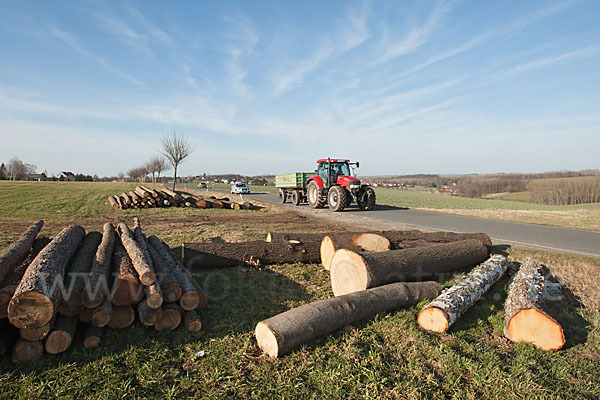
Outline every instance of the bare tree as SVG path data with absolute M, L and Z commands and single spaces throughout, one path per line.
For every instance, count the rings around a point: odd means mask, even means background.
M 31 164 L 24 163 L 16 157 L 9 161 L 7 166 L 8 176 L 10 180 L 20 180 L 26 178 L 27 175 L 34 174 L 36 170 L 36 166 Z
M 123 182 L 125 177 L 125 174 L 123 172 L 119 172 L 117 175 L 118 180 L 121 182 Z
M 175 130 L 173 130 L 172 135 L 164 137 L 162 140 L 162 150 L 161 152 L 174 169 L 174 173 L 173 192 L 175 189 L 177 174 L 177 169 L 180 163 L 191 154 L 191 146 L 185 135 L 179 133 Z
M 152 158 L 146 165 L 148 169 L 152 176 L 152 182 L 155 183 L 159 180 L 161 173 L 169 168 L 168 164 L 164 157 L 157 156 Z

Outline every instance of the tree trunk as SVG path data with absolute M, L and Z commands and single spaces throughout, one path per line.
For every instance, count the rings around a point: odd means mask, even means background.
M 467 233 L 445 232 L 424 232 L 416 230 L 410 230 L 406 231 L 383 231 L 380 233 L 391 241 L 394 249 L 404 248 L 406 242 L 416 241 L 420 241 L 436 243 L 446 243 L 472 239 L 473 240 L 479 240 L 484 246 L 491 246 L 492 244 L 491 240 L 487 234 L 483 233 Z
M 135 312 L 132 306 L 114 306 L 113 304 L 111 317 L 108 323 L 108 327 L 115 329 L 122 329 L 132 325 L 135 319 Z
M 44 345 L 42 341 L 31 342 L 20 338 L 17 342 L 13 350 L 12 361 L 17 364 L 23 364 L 32 362 L 38 359 L 43 355 L 44 351 Z
M 331 264 L 331 280 L 333 293 L 337 296 L 393 282 L 412 281 L 434 278 L 441 274 L 479 264 L 488 258 L 488 252 L 486 247 L 476 240 L 467 240 L 455 242 L 440 244 L 434 246 L 396 250 L 391 250 L 384 252 L 358 253 L 345 249 L 341 249 L 336 252 Z
M 0 319 L 8 317 L 8 305 L 14 294 L 16 289 L 20 282 L 26 270 L 41 250 L 50 243 L 50 239 L 45 237 L 41 237 L 35 239 L 29 253 L 23 262 L 18 266 L 13 268 L 11 272 L 8 274 L 4 280 L 3 285 L 0 289 Z
M 128 255 L 125 249 L 121 243 L 117 240 L 113 255 L 113 263 L 115 267 L 115 276 L 112 285 L 111 291 L 113 304 L 117 306 L 123 306 L 136 304 L 140 302 L 144 295 L 143 286 L 140 282 L 138 276 Z
M 89 274 L 97 251 L 102 239 L 102 234 L 98 232 L 89 232 L 85 237 L 82 244 L 70 264 L 65 276 L 65 296 L 62 298 L 57 310 L 62 316 L 73 317 L 78 316 L 83 305 L 82 300 L 85 291 L 86 285 L 89 281 Z
M 149 307 L 145 299 L 138 304 L 138 314 L 140 321 L 146 326 L 154 326 L 160 319 L 162 308 L 153 308 Z
M 474 305 L 491 287 L 492 285 L 502 277 L 508 268 L 509 264 L 505 256 L 497 255 L 491 257 L 486 261 L 473 269 L 456 284 L 439 296 L 432 302 L 422 309 L 418 316 L 418 323 L 424 329 L 437 332 L 446 332 L 451 325 L 468 309 Z
M 58 354 L 67 350 L 72 343 L 78 320 L 77 318 L 65 317 L 57 317 L 53 330 L 49 334 L 45 342 L 45 350 L 50 354 Z
M 115 233 L 114 226 L 107 222 L 103 227 L 103 233 L 102 240 L 97 250 L 91 266 L 89 277 L 89 286 L 84 292 L 82 299 L 83 305 L 89 308 L 94 308 L 99 306 L 104 302 L 105 298 L 110 297 L 110 292 L 108 286 L 108 280 L 110 275 L 112 254 L 115 241 Z
M 173 191 L 174 193 L 176 184 L 177 171 L 177 167 L 178 167 L 176 163 L 174 166 L 174 179 L 172 192 Z
M 148 238 L 149 242 L 165 261 L 175 276 L 182 289 L 182 295 L 179 302 L 184 311 L 188 311 L 193 310 L 199 307 L 204 307 L 207 303 L 207 297 L 195 280 L 188 269 L 184 267 L 172 253 L 167 245 L 155 236 L 151 236 Z
M 261 241 L 238 243 L 183 243 L 183 250 L 184 263 L 192 269 L 218 268 L 247 265 L 264 265 L 292 263 L 318 263 L 320 259 L 319 248 L 310 244 L 290 242 L 277 242 L 269 243 Z
M 173 330 L 177 328 L 181 322 L 182 318 L 182 311 L 180 307 L 177 303 L 165 303 L 162 307 L 161 315 L 159 320 L 154 326 L 155 329 L 159 331 L 167 329 L 169 330 Z
M 271 357 L 278 357 L 288 352 L 295 347 L 313 338 L 330 333 L 337 329 L 367 318 L 371 318 L 376 314 L 383 311 L 394 310 L 415 304 L 421 300 L 435 298 L 441 291 L 440 285 L 435 282 L 406 283 L 401 282 L 318 301 L 295 308 L 258 323 L 255 330 L 256 339 L 260 348 Z
M 565 340 L 563 330 L 560 324 L 543 311 L 545 279 L 540 265 L 534 259 L 528 259 L 520 268 L 509 287 L 509 293 L 505 303 L 505 318 L 504 333 L 507 338 L 516 343 L 522 341 L 531 343 L 544 350 L 557 350 L 563 347 Z
M 20 328 L 25 327 L 40 327 L 50 321 L 54 315 L 58 304 L 61 298 L 60 287 L 63 281 L 66 266 L 76 251 L 85 234 L 84 228 L 77 225 L 71 225 L 60 232 L 38 255 L 27 269 L 8 306 L 8 316 L 12 324 Z
M 112 314 L 112 303 L 108 297 L 105 297 L 104 301 L 98 307 L 94 308 L 91 317 L 91 324 L 98 327 L 102 327 L 106 326 L 109 322 L 111 318 Z
M 170 303 L 178 301 L 182 294 L 182 290 L 181 286 L 174 275 L 172 271 L 158 252 L 151 246 L 147 246 L 153 263 L 162 294 L 165 301 Z
M 128 226 L 124 223 L 121 223 L 117 226 L 121 235 L 121 240 L 143 285 L 149 285 L 155 282 L 156 278 L 150 259 L 145 255 L 137 242 Z
M 86 329 L 85 335 L 84 339 L 83 344 L 85 348 L 94 348 L 100 346 L 102 336 L 104 329 L 103 327 L 96 327 L 90 324 L 89 324 Z
M 185 326 L 188 331 L 193 332 L 197 332 L 201 330 L 202 328 L 202 323 L 199 316 L 198 316 L 197 312 L 192 310 L 193 311 L 186 311 L 185 314 Z
M 20 337 L 28 341 L 40 341 L 47 337 L 53 325 L 54 320 L 49 322 L 49 323 L 42 326 L 38 328 L 20 328 L 19 331 Z
M 0 283 L 3 283 L 5 277 L 17 266 L 25 259 L 30 250 L 37 235 L 41 229 L 44 223 L 41 219 L 37 222 L 28 228 L 26 232 L 15 242 L 6 249 L 0 254 Z
M 389 240 L 377 233 L 336 233 L 323 236 L 320 246 L 320 256 L 321 262 L 326 270 L 330 270 L 333 257 L 336 251 L 340 249 L 345 249 L 356 252 L 387 251 L 392 247 Z

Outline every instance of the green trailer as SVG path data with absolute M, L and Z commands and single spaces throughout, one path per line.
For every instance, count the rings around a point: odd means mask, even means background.
M 310 177 L 316 175 L 315 172 L 294 172 L 296 173 L 278 174 L 275 178 L 275 185 L 279 190 L 280 201 L 282 204 L 287 202 L 289 198 L 294 205 L 298 205 L 302 202 L 306 202 L 306 194 L 307 182 Z

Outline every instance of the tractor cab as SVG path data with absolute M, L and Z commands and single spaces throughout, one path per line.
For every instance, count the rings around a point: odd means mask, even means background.
M 360 187 L 360 181 L 351 175 L 353 175 L 350 166 L 355 164 L 357 168 L 359 163 L 351 163 L 346 159 L 333 159 L 329 158 L 327 159 L 321 159 L 317 160 L 317 166 L 316 173 L 321 182 L 320 187 L 328 189 L 333 186 L 338 185 L 352 191 L 353 189 L 358 190 Z

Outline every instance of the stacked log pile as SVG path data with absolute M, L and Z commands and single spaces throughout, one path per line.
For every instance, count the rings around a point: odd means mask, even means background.
M 134 209 L 149 208 L 184 207 L 193 208 L 219 208 L 241 210 L 252 210 L 256 208 L 253 204 L 247 201 L 238 202 L 225 198 L 218 199 L 213 196 L 205 198 L 201 195 L 191 196 L 175 192 L 168 189 L 151 189 L 144 186 L 137 186 L 134 191 L 126 192 L 109 196 L 107 200 L 109 205 L 115 209 L 121 209 L 136 208 Z
M 103 233 L 93 232 L 86 234 L 82 226 L 72 225 L 64 229 L 51 240 L 43 237 L 36 238 L 42 226 L 42 220 L 35 224 L 18 240 L 0 255 L 4 277 L 0 282 L 0 356 L 12 352 L 12 360 L 18 364 L 34 361 L 44 354 L 60 354 L 71 346 L 79 324 L 85 325 L 84 348 L 99 347 L 105 328 L 121 329 L 131 326 L 137 317 L 143 325 L 159 330 L 176 329 L 184 320 L 186 329 L 194 333 L 203 327 L 196 309 L 206 305 L 207 297 L 198 284 L 165 243 L 155 236 L 146 239 L 139 221 L 136 217 L 133 231 L 123 222 L 116 228 L 110 223 L 104 224 Z

